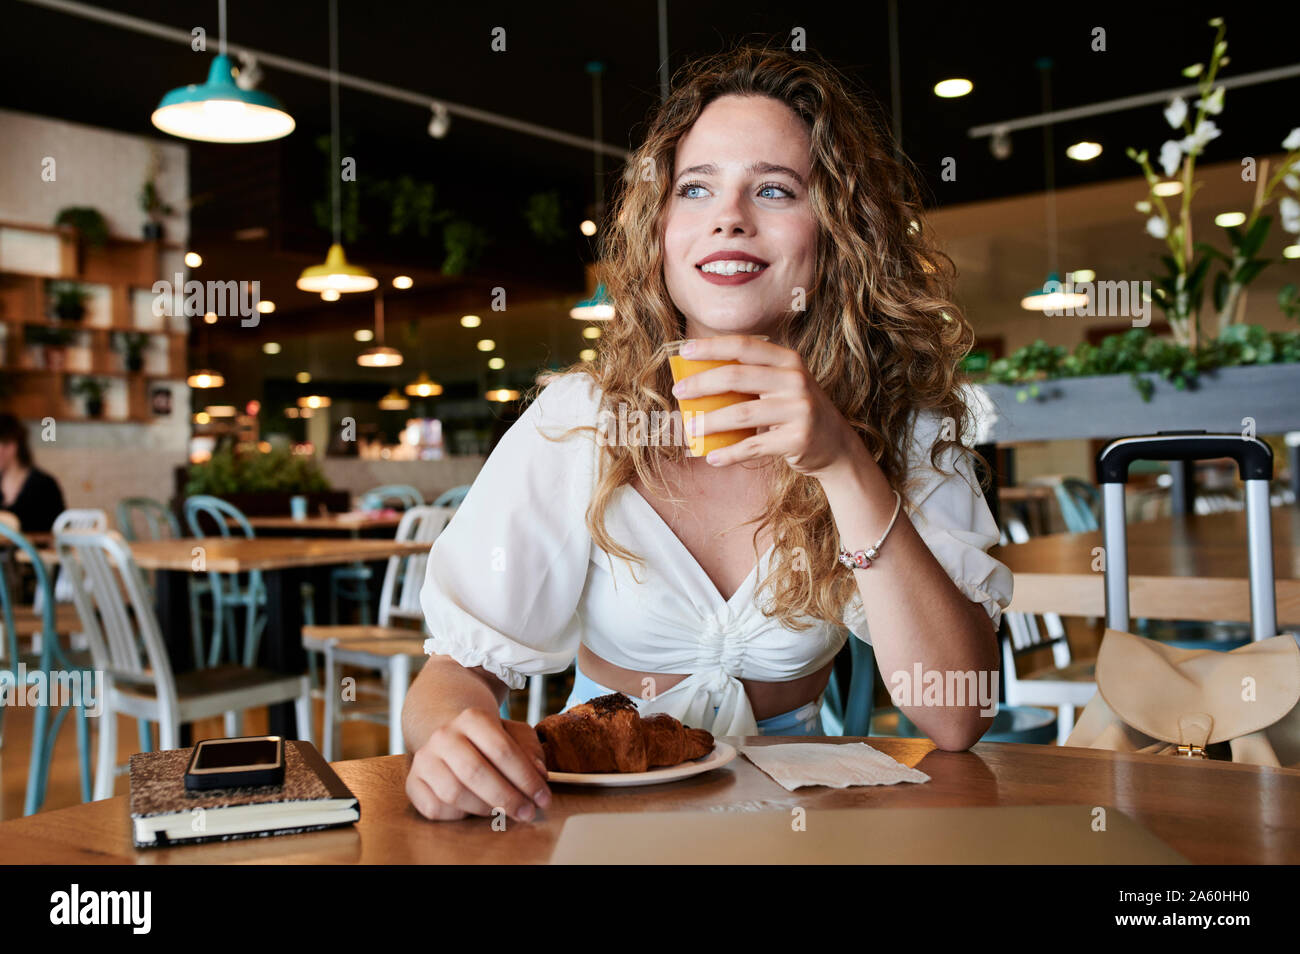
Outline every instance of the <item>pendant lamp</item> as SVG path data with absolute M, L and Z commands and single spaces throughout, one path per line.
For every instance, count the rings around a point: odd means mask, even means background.
M 1046 281 L 1042 287 L 1033 289 L 1022 298 L 1020 304 L 1025 310 L 1067 313 L 1087 306 L 1089 302 L 1087 295 L 1073 291 L 1073 285 L 1063 285 L 1059 278 L 1055 192 L 1054 185 L 1054 163 L 1051 124 L 1043 124 L 1047 212 L 1047 228 L 1050 272 Z M 1043 108 L 1044 114 L 1051 111 L 1050 79 L 1051 59 L 1045 57 L 1038 60 L 1037 64 L 1042 76 Z
M 162 131 L 185 139 L 222 143 L 244 143 L 268 141 L 284 137 L 295 129 L 295 121 L 275 97 L 255 89 L 242 89 L 235 83 L 233 63 L 226 53 L 226 0 L 219 0 L 219 54 L 213 59 L 206 82 L 173 89 L 164 96 L 151 116 L 152 123 Z
M 384 344 L 384 318 L 383 295 L 382 289 L 376 296 L 375 317 L 377 345 L 366 350 L 357 356 L 357 364 L 365 367 L 394 367 L 403 364 L 403 356 L 398 350 Z
M 321 293 L 329 291 L 348 293 L 369 291 L 378 287 L 378 280 L 363 268 L 347 262 L 341 242 L 339 134 L 337 8 L 337 0 L 330 0 L 330 84 L 331 106 L 331 189 L 333 242 L 329 249 L 324 263 L 306 268 L 295 283 L 300 290 Z

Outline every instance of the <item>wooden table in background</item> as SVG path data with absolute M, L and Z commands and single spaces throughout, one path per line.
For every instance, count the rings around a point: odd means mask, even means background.
M 836 789 L 815 787 L 788 792 L 741 756 L 722 769 L 662 786 L 604 788 L 552 785 L 553 804 L 533 824 L 509 820 L 505 831 L 493 831 L 490 818 L 474 817 L 454 822 L 427 822 L 410 805 L 404 790 L 408 756 L 399 755 L 333 763 L 339 775 L 361 802 L 361 819 L 354 827 L 295 835 L 137 851 L 132 847 L 128 799 L 123 796 L 0 823 L 0 864 L 439 863 L 547 863 L 568 816 L 596 812 L 689 811 L 788 811 L 799 805 L 812 814 L 822 809 L 1069 805 L 1101 806 L 1123 812 L 1191 861 L 1206 864 L 1300 864 L 1300 771 L 1051 746 L 980 743 L 967 753 L 937 751 L 927 739 L 824 739 L 832 743 L 863 741 L 931 776 L 930 783 Z M 810 739 L 766 736 L 728 741 L 759 745 Z M 871 862 L 869 845 L 861 860 Z M 954 862 L 980 861 L 953 857 Z
M 279 530 L 358 534 L 364 531 L 384 529 L 395 529 L 401 521 L 401 515 L 367 517 L 353 514 L 332 513 L 321 515 L 312 515 L 300 520 L 287 515 L 247 517 L 249 524 L 256 530 Z
M 174 669 L 182 672 L 194 668 L 187 587 L 196 562 L 196 548 L 202 548 L 205 570 L 223 573 L 242 573 L 260 569 L 267 589 L 267 624 L 261 640 L 262 664 L 274 672 L 297 674 L 306 672 L 306 658 L 300 637 L 303 623 L 301 584 L 313 568 L 428 552 L 429 543 L 386 539 L 258 537 L 212 537 L 133 542 L 130 547 L 140 568 L 157 571 L 157 611 Z M 289 738 L 298 737 L 293 703 L 270 706 L 270 732 Z M 326 611 L 324 587 L 316 586 L 316 614 L 322 619 Z
M 1249 622 L 1250 608 L 1246 519 L 1243 511 L 1132 522 L 1126 527 L 1130 583 L 1130 615 L 1135 618 Z M 1106 615 L 1102 572 L 1094 570 L 1094 549 L 1102 546 L 1101 530 L 1087 533 L 1047 535 L 1022 543 L 993 548 L 990 553 L 1011 569 L 1016 580 L 1010 611 L 1100 617 Z M 1288 506 L 1271 509 L 1278 627 L 1300 627 L 1300 508 Z

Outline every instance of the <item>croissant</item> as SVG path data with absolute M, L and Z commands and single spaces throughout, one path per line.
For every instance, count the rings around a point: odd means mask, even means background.
M 713 736 L 705 730 L 689 728 L 670 715 L 659 713 L 642 718 L 630 698 L 620 692 L 595 698 L 561 713 L 546 717 L 534 728 L 542 745 L 548 770 L 573 773 L 642 772 L 654 768 L 671 766 L 706 755 L 714 749 Z

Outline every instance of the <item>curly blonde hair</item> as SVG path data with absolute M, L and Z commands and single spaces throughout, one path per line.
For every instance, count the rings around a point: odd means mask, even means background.
M 952 297 L 956 266 L 927 236 L 915 171 L 896 154 L 875 100 L 819 56 L 748 44 L 686 65 L 675 75 L 671 95 L 653 114 L 644 143 L 631 155 L 601 239 L 597 272 L 617 310 L 604 329 L 595 360 L 570 366 L 556 374 L 589 373 L 602 392 L 602 416 L 623 404 L 629 417 L 666 420 L 675 412 L 669 363 L 656 357 L 660 345 L 685 336 L 685 319 L 667 292 L 663 268 L 662 217 L 669 200 L 676 147 L 709 103 L 725 95 L 766 96 L 785 104 L 805 123 L 811 141 L 811 171 L 807 192 L 817 225 L 816 272 L 805 310 L 784 315 L 781 340 L 801 356 L 808 372 L 855 430 L 889 481 L 908 500 L 906 484 L 914 411 L 931 410 L 953 423 L 952 435 L 965 434 L 969 412 L 962 395 L 960 364 L 973 345 L 974 333 Z M 762 611 L 790 630 L 805 630 L 807 616 L 840 624 L 845 605 L 857 591 L 856 578 L 838 568 L 838 534 L 821 484 L 775 458 L 774 477 L 753 539 L 770 526 L 776 549 L 760 588 L 771 588 L 772 607 Z M 644 559 L 610 538 L 604 515 L 614 493 L 637 476 L 659 495 L 676 501 L 664 479 L 664 464 L 687 459 L 680 442 L 603 442 L 602 465 L 585 521 L 593 539 L 605 552 L 644 566 Z M 938 440 L 930 451 L 933 466 L 950 445 L 965 450 L 957 440 Z

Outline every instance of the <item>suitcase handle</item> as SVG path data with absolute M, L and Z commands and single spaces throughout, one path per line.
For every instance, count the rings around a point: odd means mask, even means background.
M 1273 472 L 1273 455 L 1270 446 L 1256 438 L 1246 438 L 1238 434 L 1209 433 L 1202 431 L 1170 431 L 1118 439 L 1105 447 L 1097 456 L 1096 466 L 1103 497 L 1103 540 L 1106 556 L 1104 580 L 1107 626 L 1127 632 L 1130 624 L 1129 605 L 1125 490 L 1130 463 L 1137 460 L 1196 460 L 1229 457 L 1235 460 L 1245 486 L 1250 576 L 1249 583 L 1253 640 L 1263 640 L 1277 635 L 1269 485 Z
M 1209 433 L 1203 430 L 1158 432 L 1154 434 L 1122 438 L 1107 445 L 1097 456 L 1096 467 L 1099 484 L 1126 483 L 1130 465 L 1135 461 L 1190 461 L 1228 457 L 1235 460 L 1242 480 L 1271 480 L 1273 476 L 1273 452 L 1268 444 L 1254 437 L 1247 438 L 1239 434 Z

